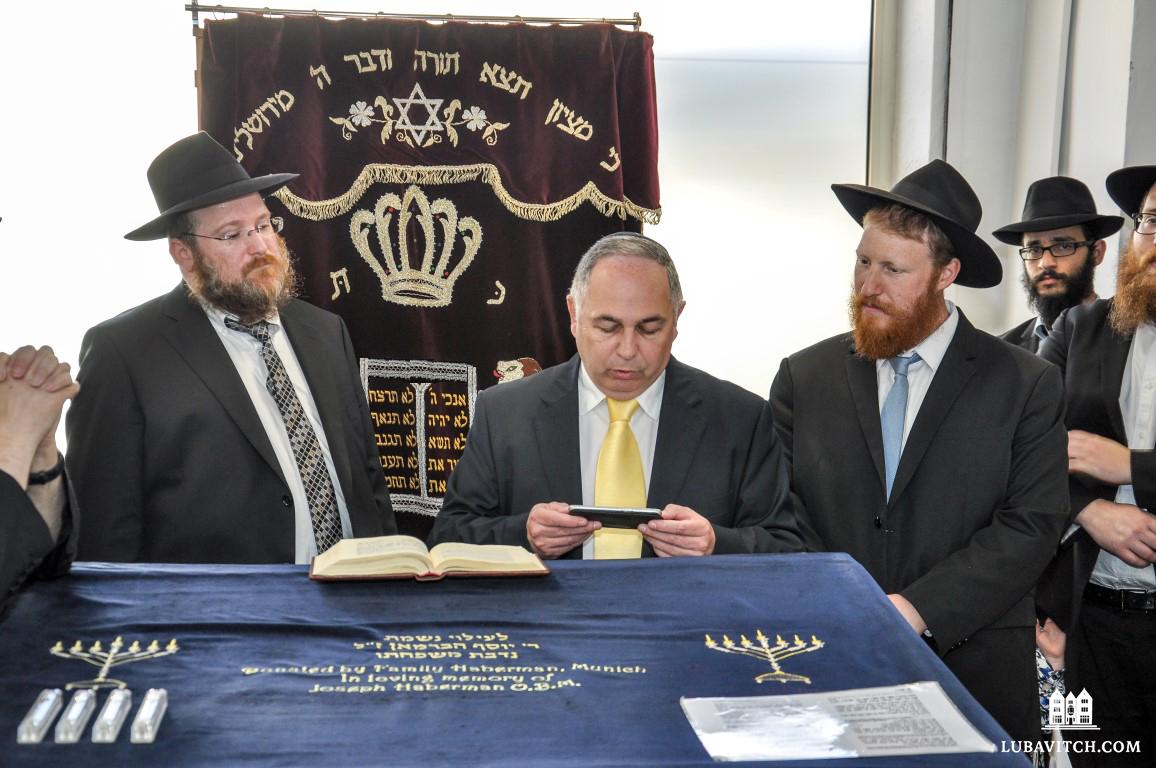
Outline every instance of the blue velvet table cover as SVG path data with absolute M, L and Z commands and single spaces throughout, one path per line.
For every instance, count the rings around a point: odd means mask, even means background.
M 729 556 L 631 561 L 554 562 L 547 577 L 321 583 L 308 581 L 304 566 L 205 566 L 78 564 L 68 578 L 31 585 L 0 624 L 0 719 L 9 745 L 0 751 L 0 765 L 584 766 L 701 766 L 713 764 L 680 709 L 679 698 L 787 694 L 937 680 L 972 723 L 997 745 L 1008 737 L 896 614 L 870 577 L 850 557 L 834 554 Z M 116 744 L 62 744 L 16 745 L 15 729 L 40 690 L 94 677 L 95 667 L 49 653 L 55 642 L 108 645 L 118 635 L 127 642 L 177 639 L 176 654 L 117 666 L 109 672 L 134 690 L 134 713 L 148 687 L 166 687 L 171 704 L 155 744 L 130 744 L 127 723 Z M 781 662 L 783 671 L 812 681 L 755 682 L 772 668 L 765 661 L 710 649 L 704 638 L 754 638 L 758 630 L 786 641 L 820 639 L 825 646 Z M 1025 764 L 1020 755 L 996 752 L 865 760 L 833 760 L 823 765 L 984 766 Z

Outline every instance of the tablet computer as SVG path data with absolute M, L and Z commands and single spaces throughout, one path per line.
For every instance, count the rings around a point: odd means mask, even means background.
M 660 510 L 651 508 L 635 508 L 617 507 L 570 505 L 570 514 L 580 516 L 589 520 L 601 522 L 604 527 L 613 528 L 635 528 L 639 525 L 652 520 L 662 519 Z

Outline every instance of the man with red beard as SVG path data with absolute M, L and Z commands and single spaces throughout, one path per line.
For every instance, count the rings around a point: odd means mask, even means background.
M 975 329 L 943 293 L 953 283 L 980 288 L 998 285 L 1003 271 L 993 250 L 975 233 L 981 217 L 980 203 L 961 174 L 938 159 L 900 180 L 890 191 L 852 184 L 832 185 L 838 200 L 864 228 L 855 258 L 851 313 L 853 329 L 785 358 L 771 388 L 770 401 L 791 467 L 791 487 L 801 530 L 809 550 L 849 552 L 872 574 L 902 615 L 1015 740 L 1040 739 L 1034 652 L 1034 585 L 1068 522 L 1061 381 L 1056 370 L 1031 354 Z
M 1095 300 L 1094 279 L 1095 268 L 1102 262 L 1106 248 L 1104 238 L 1118 231 L 1123 223 L 1123 217 L 1098 215 L 1090 190 L 1080 180 L 1058 176 L 1037 180 L 1028 188 L 1022 220 L 995 230 L 993 236 L 1005 243 L 1017 246 L 1024 267 L 1021 278 L 1030 306 L 1037 315 L 1003 334 L 1001 338 L 1035 353 L 1062 310 Z
M 131 240 L 168 239 L 169 252 L 184 279 L 176 289 L 90 329 L 82 343 L 78 380 L 83 386 L 67 416 L 68 472 L 84 515 L 77 554 L 84 560 L 167 562 L 305 562 L 340 539 L 397 533 L 352 345 L 342 319 L 294 298 L 295 271 L 280 232 L 284 222 L 271 215 L 263 197 L 297 177 L 295 173 L 251 177 L 227 150 L 202 131 L 166 148 L 149 167 L 148 178 L 161 215 L 125 236 Z
M 1072 598 L 1068 611 L 1056 619 L 1067 631 L 1068 690 L 1087 690 L 1093 699 L 1097 740 L 1140 740 L 1140 753 L 1088 757 L 1071 753 L 1074 765 L 1151 765 L 1156 757 L 1156 574 L 1153 569 L 1156 553 L 1156 443 L 1156 242 L 1156 166 L 1126 167 L 1107 176 L 1107 192 L 1132 219 L 1136 227 L 1119 263 L 1115 298 L 1073 308 L 1061 315 L 1039 355 L 1059 366 L 1066 385 L 1070 498 L 1076 524 L 1050 571 L 1045 587 Z

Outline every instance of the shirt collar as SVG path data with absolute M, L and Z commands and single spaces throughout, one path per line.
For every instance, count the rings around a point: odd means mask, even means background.
M 590 377 L 583 361 L 580 365 L 578 389 L 579 403 L 579 415 L 585 415 L 604 403 L 606 396 L 599 390 Z M 664 370 L 651 385 L 636 398 L 642 411 L 653 420 L 658 421 L 664 391 L 666 370 Z
M 224 322 L 226 317 L 230 317 L 237 320 L 235 316 L 203 301 L 197 300 L 210 321 L 217 329 L 228 330 Z M 279 317 L 279 313 L 275 312 L 270 317 L 264 318 L 270 327 L 270 332 L 271 336 L 276 334 L 281 326 Z
M 1151 321 L 1146 321 L 1138 326 L 1133 335 L 1133 339 L 1145 339 L 1156 340 L 1156 325 Z
M 1041 318 L 1037 316 L 1033 325 L 1032 330 L 1033 335 L 1040 339 L 1041 342 L 1050 334 L 1050 330 L 1046 325 Z

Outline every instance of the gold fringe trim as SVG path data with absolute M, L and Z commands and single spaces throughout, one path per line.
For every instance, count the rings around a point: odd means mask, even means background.
M 357 205 L 374 183 L 446 185 L 478 180 L 485 181 L 508 210 L 519 218 L 539 222 L 555 221 L 574 211 L 585 202 L 591 203 L 606 217 L 617 217 L 624 220 L 628 215 L 649 224 L 659 224 L 661 209 L 642 208 L 625 197 L 621 202 L 607 196 L 590 180 L 577 192 L 555 203 L 545 204 L 524 203 L 513 198 L 503 184 L 497 167 L 491 164 L 480 164 L 457 166 L 407 166 L 372 164 L 364 167 L 348 190 L 338 197 L 315 201 L 305 200 L 284 187 L 273 194 L 293 213 L 299 217 L 316 221 L 327 220 L 343 215 Z

